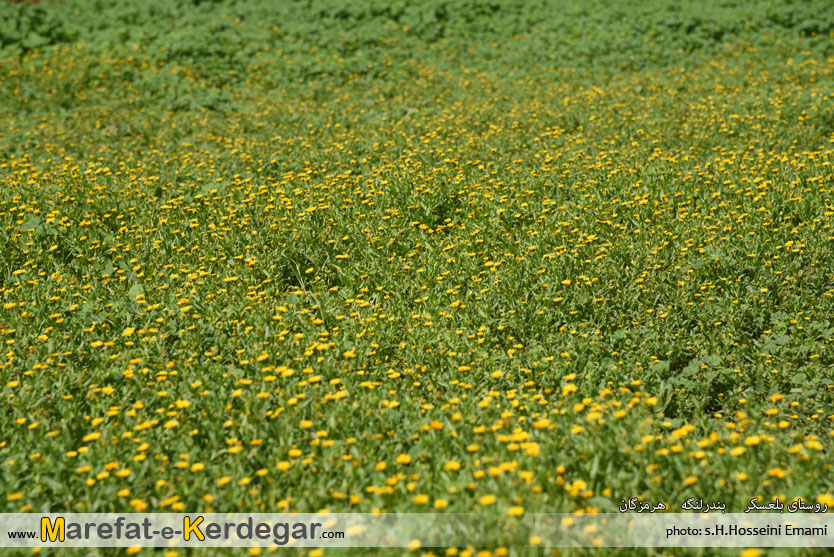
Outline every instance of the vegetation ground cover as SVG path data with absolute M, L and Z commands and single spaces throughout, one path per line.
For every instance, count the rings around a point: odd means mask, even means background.
M 273 511 L 613 512 L 624 496 L 676 504 L 690 496 L 717 498 L 742 511 L 754 495 L 834 503 L 831 473 L 834 313 L 832 162 L 834 154 L 834 11 L 828 2 L 593 3 L 436 0 L 416 6 L 384 2 L 142 2 L 71 0 L 0 6 L 0 293 L 0 410 L 0 510 L 14 511 Z

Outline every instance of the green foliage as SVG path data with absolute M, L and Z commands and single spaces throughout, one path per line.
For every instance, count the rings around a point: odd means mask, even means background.
M 0 7 L 0 331 L 0 510 L 255 510 L 424 511 L 422 493 L 440 510 L 606 511 L 623 496 L 673 502 L 694 494 L 723 499 L 736 509 L 755 494 L 831 498 L 831 409 L 834 405 L 834 268 L 832 7 L 829 2 L 578 2 L 447 0 L 408 2 L 129 1 L 69 0 Z
M 0 8 L 0 49 L 19 49 L 24 52 L 77 40 L 77 36 L 67 30 L 62 19 L 58 13 L 38 4 L 23 3 L 17 4 L 2 4 Z

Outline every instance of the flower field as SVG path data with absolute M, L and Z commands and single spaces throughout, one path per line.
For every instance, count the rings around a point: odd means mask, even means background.
M 719 499 L 739 513 L 755 495 L 834 504 L 831 452 L 834 432 L 834 12 L 829 3 L 606 3 L 436 0 L 415 6 L 366 1 L 347 9 L 334 2 L 134 2 L 71 0 L 0 6 L 0 411 L 0 512 L 226 512 L 551 512 L 611 512 L 632 495 L 676 507 L 689 496 Z

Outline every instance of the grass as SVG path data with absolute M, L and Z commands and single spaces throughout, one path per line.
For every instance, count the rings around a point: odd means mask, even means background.
M 834 247 L 832 186 L 834 11 L 825 3 L 604 4 L 449 1 L 420 5 L 240 2 L 138 3 L 76 0 L 0 6 L 0 225 L 4 234 L 0 257 L 0 401 L 0 508 L 4 512 L 206 511 L 457 512 L 610 512 L 631 495 L 677 507 L 689 495 L 722 500 L 739 513 L 754 495 L 834 503 L 830 458 L 834 392 Z

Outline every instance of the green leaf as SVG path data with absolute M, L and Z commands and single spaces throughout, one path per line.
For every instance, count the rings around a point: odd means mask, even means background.
M 651 366 L 651 370 L 657 373 L 664 373 L 668 371 L 670 367 L 668 361 L 660 360 L 655 363 Z
M 138 296 L 144 293 L 144 290 L 140 283 L 136 283 L 129 289 L 128 294 L 129 298 L 132 302 L 136 302 Z
M 21 230 L 25 231 L 33 229 L 39 226 L 41 222 L 40 218 L 36 216 L 32 216 L 27 220 L 20 226 Z

